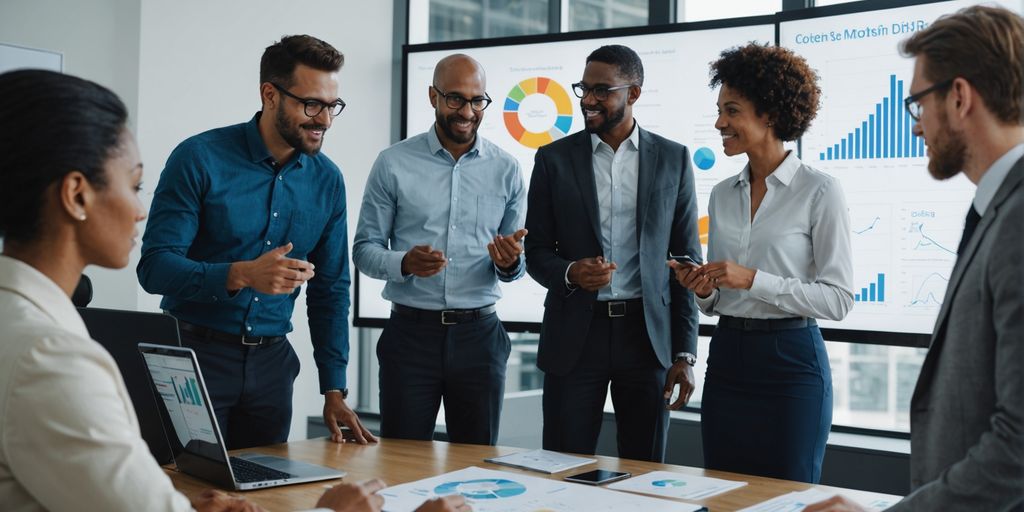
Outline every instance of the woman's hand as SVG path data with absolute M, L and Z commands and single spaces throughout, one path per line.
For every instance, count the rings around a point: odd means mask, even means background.
M 699 298 L 706 298 L 713 292 L 716 287 L 708 277 L 701 271 L 702 267 L 700 266 L 678 262 L 674 260 L 669 260 L 668 265 L 674 272 L 677 282 L 682 286 L 693 291 Z
M 750 289 L 753 283 L 756 272 L 756 269 L 751 269 L 730 261 L 720 261 L 706 264 L 700 267 L 700 272 L 705 275 L 707 279 L 711 281 L 715 287 L 721 287 L 737 289 Z

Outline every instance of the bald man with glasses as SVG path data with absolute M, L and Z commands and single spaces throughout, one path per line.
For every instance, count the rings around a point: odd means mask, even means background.
M 482 65 L 464 54 L 447 56 L 437 64 L 427 95 L 437 118 L 427 131 L 398 143 L 380 153 L 368 177 L 353 248 L 354 264 L 365 275 L 386 281 L 383 297 L 392 303 L 392 313 L 379 340 L 381 433 L 385 437 L 431 440 L 440 404 L 444 403 L 447 432 L 451 443 L 496 444 L 510 340 L 495 312 L 495 302 L 502 296 L 497 283 L 515 281 L 525 273 L 522 244 L 525 201 L 524 182 L 518 162 L 509 154 L 476 134 L 490 100 Z

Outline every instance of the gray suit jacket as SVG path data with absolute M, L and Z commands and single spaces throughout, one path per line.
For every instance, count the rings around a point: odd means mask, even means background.
M 1011 169 L 954 267 L 927 354 L 911 401 L 911 494 L 891 510 L 959 510 L 1000 511 L 1019 505 L 1024 495 L 1022 447 L 1024 443 L 1024 158 Z
M 572 261 L 604 254 L 600 242 L 600 221 L 589 134 L 581 131 L 540 148 L 536 154 L 529 192 L 526 227 L 529 231 L 525 244 L 527 272 L 548 290 L 539 344 L 538 367 L 548 373 L 563 375 L 572 370 L 583 350 L 593 313 L 597 292 L 567 289 L 564 281 L 566 269 Z M 691 292 L 677 284 L 666 264 L 668 254 L 688 254 L 698 260 L 701 255 L 697 227 L 697 210 L 693 175 L 688 150 L 680 144 L 640 129 L 637 222 L 645 319 L 650 341 L 662 365 L 671 366 L 672 353 L 686 351 L 695 354 L 698 328 L 698 311 Z

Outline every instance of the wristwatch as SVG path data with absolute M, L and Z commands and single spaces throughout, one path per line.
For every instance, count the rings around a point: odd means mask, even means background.
M 331 389 L 325 390 L 324 394 L 333 393 L 341 393 L 343 400 L 347 399 L 349 392 L 348 388 L 343 388 L 345 389 Z
M 692 367 L 696 364 L 697 360 L 696 356 L 690 353 L 686 352 L 680 352 L 673 355 L 673 363 L 683 359 L 688 365 Z

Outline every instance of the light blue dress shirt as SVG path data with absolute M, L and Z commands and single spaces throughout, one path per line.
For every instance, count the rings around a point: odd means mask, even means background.
M 601 244 L 606 262 L 616 262 L 617 269 L 613 273 L 610 285 L 598 290 L 598 300 L 606 301 L 623 300 L 642 297 L 642 286 L 640 274 L 639 241 L 636 218 L 639 163 L 639 132 L 635 124 L 631 134 L 615 151 L 596 134 L 591 134 L 592 160 L 600 216 Z
M 509 235 L 523 227 L 525 216 L 525 185 L 519 164 L 511 155 L 479 136 L 471 149 L 457 161 L 441 144 L 432 125 L 426 132 L 406 139 L 382 151 L 373 165 L 366 185 L 353 247 L 353 260 L 359 270 L 370 277 L 387 281 L 382 295 L 386 300 L 406 306 L 432 310 L 477 308 L 493 304 L 502 296 L 497 281 L 512 281 L 524 275 L 525 265 L 521 255 L 517 268 L 507 274 L 498 269 L 489 256 L 487 246 L 497 234 Z M 441 272 L 430 277 L 402 276 L 401 263 L 406 252 L 416 245 L 427 245 L 444 252 L 448 262 Z
M 1006 177 L 1017 161 L 1024 156 L 1024 144 L 1020 144 L 1011 149 L 992 164 L 979 181 L 977 188 L 975 197 L 972 203 L 976 211 L 982 216 L 984 215 Z

